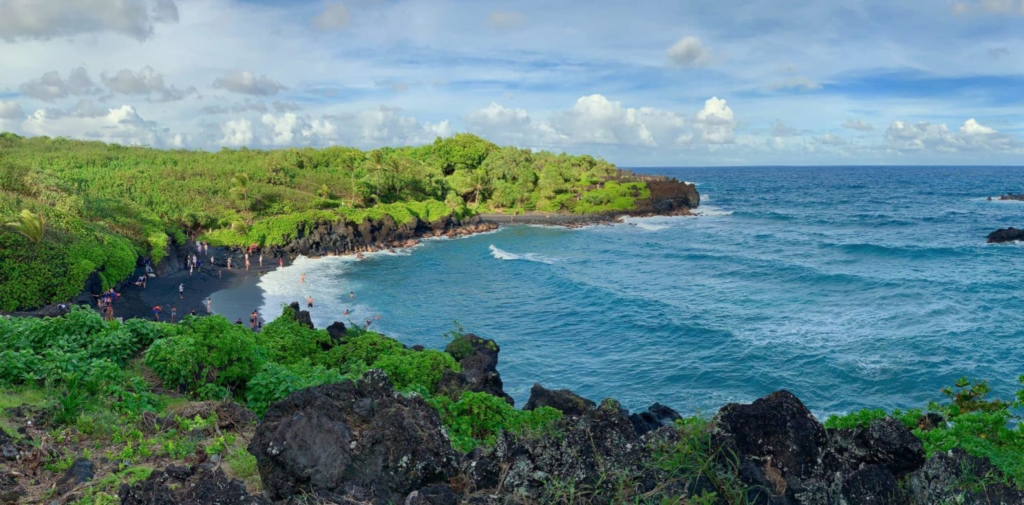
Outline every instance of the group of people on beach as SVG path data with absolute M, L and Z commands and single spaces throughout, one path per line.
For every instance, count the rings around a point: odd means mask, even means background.
M 109 290 L 103 292 L 99 295 L 93 295 L 97 300 L 97 307 L 104 319 L 109 321 L 114 319 L 114 303 L 121 295 L 115 292 L 114 288 L 110 288 Z

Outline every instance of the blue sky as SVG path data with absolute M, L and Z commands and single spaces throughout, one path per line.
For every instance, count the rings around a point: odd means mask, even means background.
M 1024 0 L 658 2 L 300 0 L 289 2 L 225 0 L 95 0 L 71 3 L 54 0 L 0 0 L 0 129 L 28 135 L 64 136 L 170 148 L 195 148 L 353 145 L 363 148 L 431 142 L 436 137 L 467 131 L 520 147 L 595 154 L 624 166 L 686 166 L 784 164 L 1024 164 Z

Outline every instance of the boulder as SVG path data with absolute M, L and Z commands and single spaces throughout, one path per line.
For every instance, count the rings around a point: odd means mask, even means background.
M 310 315 L 308 311 L 300 310 L 300 306 L 298 302 L 292 302 L 289 306 L 294 312 L 296 321 L 302 325 L 306 326 L 311 329 L 315 329 L 315 327 L 311 320 Z
M 171 465 L 162 471 L 154 471 L 149 478 L 134 485 L 123 484 L 118 491 L 118 495 L 123 505 L 170 505 L 206 503 L 224 505 L 254 505 L 267 503 L 261 499 L 248 494 L 242 481 L 235 479 L 228 479 L 222 470 L 211 465 L 199 465 L 188 467 Z
M 459 496 L 447 485 L 433 485 L 410 493 L 404 501 L 405 505 L 457 505 L 459 502 Z
M 86 458 L 78 457 L 72 464 L 61 478 L 57 481 L 56 486 L 58 494 L 62 495 L 68 493 L 78 485 L 94 478 L 95 470 L 93 463 Z
M 324 385 L 296 392 L 269 407 L 247 450 L 256 457 L 264 489 L 271 499 L 281 500 L 308 494 L 339 499 L 401 502 L 413 491 L 448 482 L 458 471 L 456 456 L 435 409 L 418 396 L 406 397 L 396 393 L 387 375 L 378 370 L 370 370 L 358 381 Z
M 565 416 L 579 416 L 595 408 L 596 404 L 592 401 L 577 395 L 571 391 L 566 389 L 560 390 L 551 390 L 545 389 L 540 383 L 535 383 L 531 389 L 531 394 L 529 399 L 522 409 L 527 410 L 533 410 L 545 406 L 554 408 L 561 411 Z
M 608 503 L 612 499 L 614 487 L 618 482 L 632 482 L 642 492 L 651 491 L 666 479 L 652 468 L 649 450 L 636 434 L 630 422 L 617 402 L 607 399 L 599 407 L 584 411 L 583 415 L 562 418 L 557 424 L 558 436 L 519 436 L 504 432 L 498 436 L 495 447 L 485 456 L 503 469 L 498 487 L 505 493 L 522 498 L 525 503 L 542 503 L 550 500 L 547 487 L 555 482 L 570 483 L 580 490 L 587 489 L 597 503 Z
M 906 486 L 909 494 L 914 503 L 975 503 L 1007 505 L 1024 503 L 1024 491 L 1006 486 L 1006 476 L 985 458 L 974 457 L 960 449 L 953 449 L 948 452 L 935 454 L 918 470 L 909 475 Z
M 447 369 L 439 382 L 438 391 L 455 398 L 463 391 L 483 392 L 503 398 L 509 405 L 514 405 L 514 400 L 503 389 L 503 382 L 497 369 L 500 348 L 495 341 L 482 338 L 472 334 L 467 334 L 456 338 L 446 346 L 445 351 L 454 357 L 461 367 L 461 372 L 455 373 Z
M 342 322 L 335 321 L 325 329 L 330 337 L 333 344 L 338 345 L 344 342 L 347 338 L 347 328 Z
M 669 426 L 682 417 L 679 413 L 668 407 L 656 402 L 649 407 L 643 412 L 634 413 L 628 417 L 638 436 L 642 436 L 663 426 Z
M 854 467 L 862 465 L 878 465 L 892 473 L 897 478 L 901 478 L 908 473 L 921 467 L 925 462 L 925 453 L 922 441 L 907 430 L 901 422 L 891 417 L 873 420 L 868 429 L 847 429 L 830 431 L 829 451 L 846 466 Z
M 987 238 L 987 243 L 1003 243 L 1024 240 L 1024 230 L 1012 227 L 1004 229 L 999 229 L 989 234 Z
M 25 494 L 24 488 L 20 486 L 15 476 L 6 473 L 0 473 L 0 504 L 6 505 L 20 503 L 22 498 Z

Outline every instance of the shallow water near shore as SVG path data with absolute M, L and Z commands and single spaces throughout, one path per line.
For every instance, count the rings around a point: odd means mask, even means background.
M 568 388 L 595 400 L 613 396 L 633 410 L 658 401 L 685 413 L 709 413 L 730 401 L 748 401 L 780 388 L 790 389 L 819 415 L 868 407 L 909 408 L 942 398 L 939 389 L 963 375 L 991 380 L 994 396 L 1010 397 L 1024 368 L 1024 247 L 985 244 L 986 234 L 1000 227 L 1024 226 L 1024 203 L 985 200 L 987 196 L 1024 189 L 1024 168 L 893 167 L 781 168 L 653 169 L 640 171 L 666 174 L 697 183 L 702 196 L 701 217 L 633 219 L 624 224 L 572 230 L 531 226 L 506 226 L 497 232 L 453 240 L 430 240 L 411 250 L 353 258 L 298 259 L 295 264 L 258 278 L 268 321 L 280 313 L 281 304 L 314 296 L 313 320 L 320 328 L 334 321 L 374 321 L 370 327 L 408 343 L 440 348 L 455 319 L 468 331 L 497 340 L 502 349 L 499 366 L 507 391 L 522 405 L 535 381 L 551 388 Z

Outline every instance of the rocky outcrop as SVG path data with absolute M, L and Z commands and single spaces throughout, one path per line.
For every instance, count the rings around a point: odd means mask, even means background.
M 1003 229 L 999 229 L 989 234 L 987 238 L 987 243 L 1003 243 L 1024 240 L 1024 229 L 1017 229 L 1013 227 Z
M 248 494 L 242 481 L 228 479 L 222 470 L 211 465 L 197 465 L 190 467 L 171 465 L 164 470 L 153 472 L 148 479 L 134 485 L 123 484 L 118 491 L 118 495 L 123 505 L 170 505 L 203 503 L 225 505 L 255 505 L 267 503 L 261 499 Z
M 673 179 L 666 178 L 661 180 L 652 180 L 646 181 L 647 186 L 651 193 L 650 200 L 638 202 L 637 212 L 661 215 L 688 214 L 690 209 L 698 208 L 700 201 L 700 196 L 694 184 L 689 184 Z
M 472 334 L 467 334 L 456 338 L 446 346 L 445 351 L 452 355 L 460 365 L 461 371 L 455 372 L 446 369 L 438 385 L 438 391 L 456 400 L 462 391 L 483 392 L 503 398 L 509 405 L 514 405 L 514 399 L 503 390 L 503 383 L 497 368 L 498 359 L 500 348 L 495 341 L 482 338 Z
M 56 491 L 61 495 L 68 493 L 77 486 L 93 479 L 95 472 L 94 464 L 86 458 L 79 457 L 73 461 L 72 465 L 68 468 L 63 476 L 56 482 Z
M 1024 201 L 1024 194 L 1018 193 L 1010 193 L 1004 194 L 998 197 L 999 200 L 1007 201 L 1011 200 L 1018 201 Z M 991 200 L 991 197 L 988 198 Z
M 664 426 L 670 426 L 677 420 L 683 418 L 680 414 L 671 408 L 656 402 L 649 407 L 646 411 L 634 413 L 629 415 L 629 419 L 637 434 L 640 436 Z
M 908 493 L 914 503 L 977 503 L 1007 505 L 1024 503 L 1024 492 L 1008 487 L 1006 476 L 991 464 L 987 459 L 971 456 L 959 449 L 954 449 L 948 452 L 936 454 L 925 463 L 922 468 L 910 474 L 907 484 Z
M 874 421 L 867 429 L 826 431 L 797 398 L 787 391 L 779 391 L 746 405 L 732 404 L 723 407 L 714 418 L 711 444 L 734 461 L 724 460 L 723 465 L 734 464 L 740 480 L 749 487 L 748 498 L 755 503 L 790 504 L 839 503 L 901 503 L 905 500 L 897 483 L 899 479 L 922 465 L 925 459 L 922 443 L 898 421 L 888 418 Z
M 309 225 L 302 225 L 296 232 L 296 237 L 283 247 L 269 249 L 270 253 L 275 256 L 282 254 L 292 256 L 304 255 L 314 257 L 335 254 L 345 254 L 376 251 L 415 245 L 420 238 L 446 236 L 451 237 L 493 230 L 498 225 L 481 221 L 479 217 L 475 216 L 460 220 L 450 215 L 433 222 L 426 222 L 414 217 L 408 222 L 399 224 L 388 214 L 377 220 L 365 219 L 359 223 L 343 220 L 333 223 L 320 223 Z
M 525 410 L 533 410 L 542 407 L 551 407 L 557 409 L 567 416 L 579 416 L 595 408 L 596 404 L 590 400 L 579 396 L 567 389 L 559 390 L 548 390 L 538 383 L 532 385 L 530 397 L 523 408 Z
M 258 427 L 248 449 L 256 458 L 264 489 L 274 501 L 308 495 L 341 503 L 370 501 L 401 503 L 411 492 L 446 482 L 458 472 L 457 459 L 436 411 L 420 397 L 405 397 L 396 393 L 384 372 L 371 370 L 359 380 L 321 386 L 296 392 L 269 408 L 262 423 Z
M 308 327 L 310 329 L 316 329 L 311 319 L 310 312 L 303 310 L 301 310 L 298 302 L 293 302 L 288 306 L 293 312 L 295 320 L 301 325 Z

